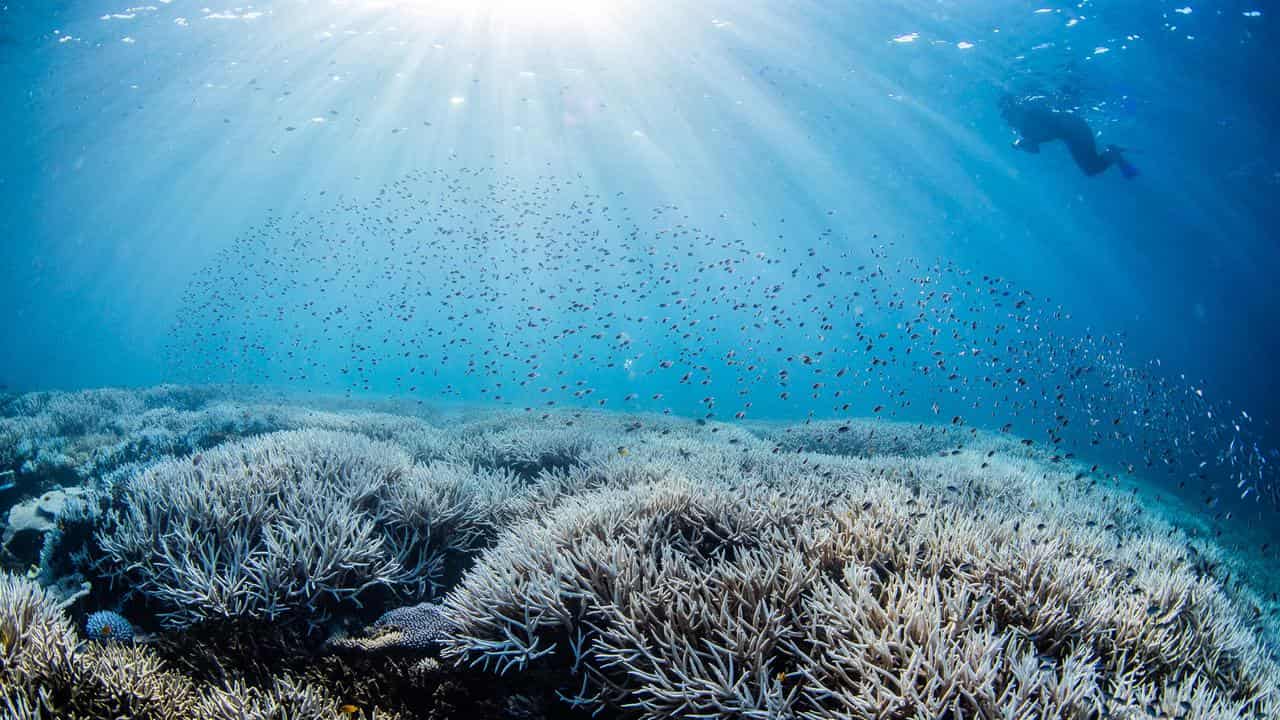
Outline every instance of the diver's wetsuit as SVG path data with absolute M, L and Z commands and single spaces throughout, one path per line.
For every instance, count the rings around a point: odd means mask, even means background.
M 1060 139 L 1066 144 L 1075 163 L 1086 175 L 1093 176 L 1101 173 L 1114 164 L 1119 165 L 1125 177 L 1132 177 L 1137 174 L 1136 170 L 1124 160 L 1118 147 L 1109 144 L 1100 154 L 1097 149 L 1092 130 L 1084 119 L 1075 114 L 1056 111 L 1041 103 L 1026 100 L 1014 101 L 1007 99 L 1002 102 L 1002 113 L 1007 121 L 1021 135 L 1013 146 L 1030 153 L 1038 153 L 1040 144 Z

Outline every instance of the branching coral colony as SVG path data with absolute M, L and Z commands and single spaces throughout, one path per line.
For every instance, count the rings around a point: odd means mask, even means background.
M 302 622 L 314 628 L 335 613 L 360 607 L 368 594 L 389 593 L 393 597 L 419 597 L 438 586 L 449 557 L 477 549 L 493 527 L 493 506 L 506 496 L 512 480 L 500 472 L 472 472 L 447 463 L 415 467 L 400 448 L 352 434 L 307 430 L 271 434 L 181 459 L 162 461 L 131 480 L 121 493 L 119 507 L 97 536 L 111 580 L 153 599 L 167 627 L 181 628 L 213 620 L 253 619 L 276 623 Z
M 140 646 L 80 640 L 59 605 L 32 581 L 0 573 L 0 716 L 17 720 L 35 720 L 39 718 L 138 718 L 144 720 L 192 720 L 214 718 L 257 720 L 307 720 L 340 717 L 337 703 L 322 690 L 283 674 L 266 688 L 248 688 L 236 683 L 201 683 L 171 670 L 149 650 Z
M 1201 717 L 1271 716 L 1276 703 L 1271 663 L 1213 586 L 1183 570 L 1171 547 L 1150 541 L 1119 551 L 1057 522 L 1018 522 L 1013 515 L 990 517 L 951 506 L 950 511 L 889 484 L 874 483 L 849 502 L 829 508 L 818 491 L 801 499 L 772 492 L 741 493 L 690 484 L 641 487 L 584 496 L 510 535 L 483 558 L 445 603 L 458 627 L 445 654 L 501 673 L 554 662 L 576 692 L 565 698 L 573 703 L 633 710 L 647 716 L 935 717 L 1070 717 L 1153 706 L 1171 715 Z
M 276 406 L 261 412 L 271 422 L 230 430 L 217 446 L 152 456 L 128 471 L 94 474 L 91 499 L 74 501 L 46 537 L 39 578 L 0 577 L 0 712 L 14 717 L 297 718 L 581 715 L 793 718 L 1266 718 L 1280 716 L 1276 661 L 1261 638 L 1275 632 L 1244 609 L 1258 600 L 1255 588 L 1221 580 L 1234 556 L 1143 510 L 1139 498 L 1055 464 L 1012 440 L 976 432 L 870 422 L 751 428 L 657 417 L 581 412 L 461 416 L 438 422 L 383 413 Z M 59 432 L 64 447 L 91 448 L 88 432 L 129 445 L 131 430 L 102 434 L 109 408 L 165 414 L 164 397 L 180 398 L 186 424 L 203 427 L 226 413 L 223 394 L 166 389 L 139 394 L 42 396 L 24 401 Z M 103 618 L 159 639 L 152 646 L 102 633 Z M 253 634 L 265 626 L 279 641 L 268 658 Z M 211 632 L 243 640 L 204 645 Z M 36 421 L 14 415 L 10 428 Z

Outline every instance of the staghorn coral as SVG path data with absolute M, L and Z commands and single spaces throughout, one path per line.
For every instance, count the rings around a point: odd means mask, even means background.
M 208 720 L 318 720 L 322 718 L 335 720 L 350 717 L 339 709 L 339 702 L 320 689 L 289 676 L 277 677 L 270 687 L 260 688 L 235 681 L 204 695 L 191 716 Z M 362 717 L 372 718 L 389 718 L 387 714 L 374 711 Z
M 193 706 L 194 691 L 184 679 L 166 673 L 154 659 L 138 648 L 128 647 L 82 649 L 71 625 L 54 599 L 31 581 L 6 575 L 0 577 L 0 637 L 4 647 L 0 678 L 8 706 L 15 715 L 33 717 L 97 717 L 178 718 Z
M 123 486 L 116 511 L 96 535 L 112 582 L 140 593 L 157 606 L 165 626 L 178 629 L 213 620 L 263 620 L 283 624 L 300 622 L 315 628 L 339 608 L 356 609 L 372 594 L 392 592 L 415 599 L 432 591 L 445 573 L 451 554 L 466 554 L 478 547 L 490 531 L 492 510 L 510 493 L 508 477 L 442 464 L 414 467 L 406 454 L 394 446 L 355 435 L 323 431 L 290 431 L 230 444 L 185 459 L 160 462 Z
M 852 493 L 831 493 L 833 481 L 821 474 L 795 483 L 788 495 L 750 484 L 700 480 L 603 490 L 565 500 L 545 518 L 518 525 L 489 551 L 445 602 L 456 628 L 444 651 L 447 657 L 500 672 L 538 666 L 561 672 L 562 698 L 574 707 L 609 708 L 654 718 L 681 715 L 712 717 L 1079 717 L 1102 713 L 1142 712 L 1149 706 L 1182 709 L 1185 717 L 1246 717 L 1277 712 L 1276 667 L 1214 582 L 1191 573 L 1176 548 L 1152 535 L 1120 546 L 1070 520 L 1014 514 L 991 502 L 982 511 L 922 482 L 914 492 L 880 472 L 884 466 L 855 474 Z
M 404 581 L 403 569 L 386 553 L 370 518 L 359 507 L 373 500 L 378 486 L 403 470 L 406 458 L 394 449 L 349 436 L 321 433 L 286 433 L 228 446 L 180 461 L 162 462 L 132 480 L 124 490 L 122 509 L 113 513 L 113 522 L 98 533 L 98 540 L 121 584 L 133 587 L 162 606 L 167 626 L 181 627 L 216 618 L 261 617 L 275 619 L 299 608 L 353 600 L 362 591 L 375 584 L 394 585 Z
M 531 416 L 506 413 L 494 413 L 486 417 L 467 422 L 453 432 L 441 453 L 445 459 L 468 465 L 504 469 L 526 478 L 532 478 L 544 471 L 561 470 L 583 465 L 599 453 L 600 446 L 595 432 L 583 432 L 581 428 L 562 422 L 550 424 Z
M 388 549 L 399 564 L 405 568 L 409 597 L 419 597 L 437 594 L 445 581 L 456 579 L 475 551 L 489 543 L 501 522 L 505 508 L 518 491 L 519 485 L 515 477 L 502 470 L 489 471 L 445 462 L 437 462 L 424 465 L 416 465 L 378 489 L 377 523 Z
M 54 599 L 31 581 L 7 574 L 0 574 L 0 682 L 4 687 L 29 685 L 35 687 L 37 679 L 68 672 L 73 664 L 73 653 L 77 640 L 74 630 Z
M 258 688 L 233 680 L 226 683 L 202 682 L 171 670 L 145 647 L 121 644 L 81 644 L 55 600 L 30 580 L 0 574 L 0 707 L 8 718 L 64 718 L 72 720 L 104 720 L 124 717 L 142 720 L 208 720 L 212 718 L 263 720 L 336 720 L 347 716 L 339 710 L 339 703 L 321 689 L 287 676 L 277 677 L 269 687 Z M 389 717 L 374 710 L 365 717 Z
M 4 701 L 0 709 L 7 720 L 43 720 L 54 717 L 44 694 L 40 691 L 32 693 L 23 688 L 16 687 L 0 689 L 0 701 Z
M 157 720 L 195 716 L 201 693 L 196 683 L 189 678 L 171 671 L 158 659 L 149 652 L 136 646 L 115 644 L 105 646 L 94 644 L 77 651 L 74 672 L 62 677 L 51 678 L 46 681 L 60 690 L 53 695 L 67 715 L 91 718 L 122 717 Z
M 44 581 L 92 579 L 94 607 L 123 607 L 149 627 L 144 610 L 158 610 L 172 631 L 157 645 L 106 654 L 85 645 L 42 685 L 7 684 L 0 707 L 22 717 L 71 717 L 49 710 L 118 708 L 145 718 L 159 700 L 143 688 L 112 695 L 95 677 L 163 676 L 182 705 L 167 712 L 256 717 L 290 712 L 279 696 L 292 683 L 379 713 L 387 706 L 406 716 L 469 712 L 483 696 L 499 708 L 513 698 L 491 695 L 491 670 L 523 671 L 503 681 L 504 692 L 556 705 L 547 679 L 569 706 L 634 715 L 880 717 L 932 712 L 953 717 L 1250 717 L 1275 712 L 1274 669 L 1240 610 L 1254 583 L 1223 581 L 1241 573 L 1230 552 L 1143 512 L 1147 499 L 1004 438 L 961 430 L 859 422 L 754 428 L 665 417 L 580 411 L 460 415 L 437 427 L 424 418 L 283 404 L 265 397 L 241 403 L 214 394 L 185 406 L 135 403 L 139 419 L 101 423 L 49 450 L 102 459 L 99 494 L 58 515 L 59 530 L 46 533 Z M 316 636 L 302 633 L 333 621 L 355 626 L 378 612 L 455 586 L 446 604 L 452 625 L 448 656 L 465 664 L 422 676 L 413 656 L 434 652 L 377 623 L 363 639 L 403 650 L 313 657 Z M 96 452 L 127 440 L 146 454 L 180 452 L 182 459 L 121 461 L 135 450 Z M 327 574 L 326 555 L 356 572 Z M 260 638 L 267 629 L 283 638 L 274 652 Z M 207 590 L 225 586 L 225 603 Z
M 212 386 L 196 387 L 160 386 L 140 390 L 104 389 L 73 392 L 39 392 L 10 397 L 0 401 L 0 471 L 15 470 L 15 481 L 38 492 L 54 485 L 89 481 L 107 486 L 159 459 L 199 452 L 229 440 L 291 429 L 327 429 L 360 433 L 374 439 L 393 440 L 425 459 L 439 457 L 442 433 L 423 419 L 420 407 L 407 414 L 405 404 L 389 400 L 353 408 L 350 401 L 337 398 L 309 398 L 306 407 L 289 403 L 287 398 L 258 390 Z M 373 412 L 371 405 L 400 413 Z

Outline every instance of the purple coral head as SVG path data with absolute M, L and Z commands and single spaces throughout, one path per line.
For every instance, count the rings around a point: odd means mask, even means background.
M 86 621 L 86 633 L 90 639 L 102 642 L 132 642 L 135 634 L 132 625 L 120 614 L 112 611 L 105 610 L 92 613 Z

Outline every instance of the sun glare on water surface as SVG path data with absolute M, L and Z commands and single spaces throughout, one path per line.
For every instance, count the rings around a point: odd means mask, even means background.
M 458 13 L 475 16 L 487 16 L 494 20 L 516 26 L 552 26 L 569 23 L 588 23 L 601 20 L 614 4 L 595 0 L 443 0 L 436 2 L 429 0 L 420 0 L 420 5 L 429 10 Z

